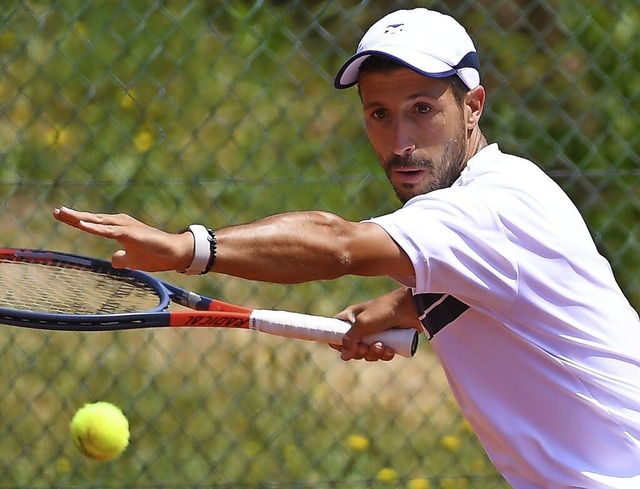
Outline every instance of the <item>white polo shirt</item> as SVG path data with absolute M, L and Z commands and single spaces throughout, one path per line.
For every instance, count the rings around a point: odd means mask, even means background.
M 395 278 L 413 289 L 430 342 L 442 365 L 458 403 L 497 469 L 515 488 L 640 488 L 640 320 L 617 285 L 608 261 L 599 254 L 581 216 L 566 194 L 532 162 L 502 153 L 494 143 L 474 156 L 453 186 L 413 198 L 397 212 L 370 220 L 384 228 L 414 262 L 415 279 Z

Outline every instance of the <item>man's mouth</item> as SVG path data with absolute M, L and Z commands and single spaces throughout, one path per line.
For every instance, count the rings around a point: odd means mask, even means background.
M 393 180 L 401 184 L 414 184 L 422 180 L 425 174 L 425 170 L 421 168 L 395 168 L 392 170 L 393 174 Z

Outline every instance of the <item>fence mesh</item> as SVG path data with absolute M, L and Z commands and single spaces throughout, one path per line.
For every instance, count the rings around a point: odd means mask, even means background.
M 451 0 L 446 2 L 278 0 L 214 2 L 192 0 L 160 1 L 4 0 L 0 5 L 0 155 L 1 229 L 5 246 L 48 248 L 109 257 L 114 245 L 54 224 L 49 211 L 59 204 L 104 212 L 124 212 L 174 232 L 194 221 L 218 227 L 293 209 L 323 209 L 356 220 L 391 211 L 398 206 L 365 138 L 356 91 L 334 91 L 331 78 L 369 25 L 388 11 L 415 6 L 433 7 L 457 17 L 473 35 L 481 57 L 483 82 L 489 93 L 482 129 L 505 150 L 534 159 L 569 193 L 584 214 L 600 249 L 610 260 L 627 297 L 639 307 L 640 139 L 640 7 L 636 0 Z M 476 488 L 505 487 L 460 415 L 426 341 L 413 360 L 398 359 L 386 364 L 342 363 L 330 348 L 234 332 L 156 330 L 85 334 L 44 332 L 7 327 L 0 329 L 0 471 L 0 487 L 93 487 Z M 241 304 L 331 315 L 346 306 L 393 288 L 389 280 L 352 278 L 295 286 L 259 284 L 218 276 L 188 278 L 171 275 L 170 281 Z M 82 404 L 105 399 L 123 407 L 132 427 L 131 445 L 123 456 L 110 463 L 89 462 L 75 451 L 68 432 L 70 417 Z

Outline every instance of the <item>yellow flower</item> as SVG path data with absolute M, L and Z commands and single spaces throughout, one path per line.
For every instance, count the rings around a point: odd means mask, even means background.
M 444 435 L 441 440 L 441 445 L 448 450 L 455 452 L 459 451 L 461 447 L 461 442 L 459 438 L 455 436 L 451 435 Z
M 370 441 L 367 437 L 360 435 L 350 435 L 347 439 L 347 444 L 350 449 L 357 452 L 363 452 L 367 450 L 370 446 Z
M 54 129 L 52 128 L 47 131 L 45 135 L 45 140 L 48 146 L 65 146 L 69 139 L 69 134 L 68 130 L 62 129 Z
M 122 97 L 120 100 L 120 107 L 124 109 L 128 109 L 134 106 L 134 98 L 135 94 L 133 90 L 128 90 Z
M 430 485 L 429 480 L 422 478 L 417 478 L 410 480 L 408 484 L 408 489 L 429 489 Z
M 154 141 L 153 134 L 148 130 L 145 129 L 140 131 L 134 136 L 133 141 L 135 147 L 137 151 L 141 153 L 145 153 L 149 151 L 153 145 Z
M 466 489 L 470 487 L 468 479 L 464 477 L 458 478 L 446 478 L 442 479 L 441 484 L 441 489 Z
M 378 472 L 377 476 L 377 480 L 381 482 L 386 483 L 392 484 L 397 482 L 398 477 L 396 471 L 391 468 L 383 468 Z

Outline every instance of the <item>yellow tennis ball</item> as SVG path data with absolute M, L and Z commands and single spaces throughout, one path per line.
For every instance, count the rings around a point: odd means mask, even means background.
M 106 461 L 116 458 L 125 450 L 129 442 L 129 424 L 127 419 L 119 408 L 109 402 L 95 402 L 97 403 L 86 404 L 75 413 L 70 425 L 72 438 L 79 451 L 89 458 Z

